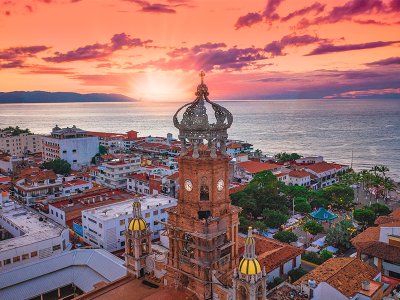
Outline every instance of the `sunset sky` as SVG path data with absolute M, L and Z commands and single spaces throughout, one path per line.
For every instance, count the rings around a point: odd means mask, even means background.
M 212 99 L 247 99 L 346 98 L 385 97 L 400 98 L 400 0 L 301 0 L 148 0 L 0 0 L 0 91 L 30 90 L 61 91 L 85 93 L 97 92 L 120 93 L 137 99 L 150 100 L 187 100 L 193 98 L 193 90 L 198 81 L 198 72 L 204 69 Z

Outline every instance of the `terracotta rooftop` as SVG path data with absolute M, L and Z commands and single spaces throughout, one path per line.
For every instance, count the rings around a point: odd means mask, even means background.
M 272 170 L 278 168 L 282 167 L 281 166 L 277 164 L 273 164 L 260 162 L 254 161 L 247 161 L 239 163 L 239 166 L 246 170 L 248 172 L 252 174 L 264 171 Z
M 387 243 L 377 241 L 377 242 L 372 243 L 362 250 L 362 254 L 366 254 L 370 256 L 377 257 L 382 259 L 396 264 L 400 264 L 400 248 L 392 245 L 386 244 Z
M 74 179 L 76 180 L 69 181 L 64 183 L 63 186 L 65 187 L 78 186 L 90 183 L 87 181 L 82 180 L 78 179 Z
M 376 219 L 375 222 L 376 225 L 381 225 L 387 223 L 391 223 L 396 221 L 400 221 L 400 208 L 397 208 L 390 214 L 386 216 L 381 216 Z
M 379 241 L 380 229 L 379 227 L 370 227 L 356 236 L 351 240 L 352 243 L 358 251 L 361 251 L 372 244 L 378 241 Z
M 187 290 L 178 290 L 162 286 L 158 288 L 152 288 L 142 283 L 142 280 L 133 278 L 133 276 L 128 275 L 122 279 L 100 286 L 93 291 L 77 297 L 77 300 L 87 299 L 106 300 L 114 299 L 125 300 L 190 300 L 199 299 Z
M 256 234 L 255 233 L 254 237 L 256 241 L 256 254 L 259 261 L 262 265 L 266 267 L 266 271 L 269 272 L 275 269 L 281 265 L 295 258 L 303 253 L 302 249 L 298 248 L 282 242 Z M 243 251 L 245 238 L 239 237 L 239 247 L 241 252 Z
M 302 178 L 309 177 L 311 174 L 309 172 L 302 170 L 298 170 L 294 171 L 290 171 L 289 173 L 289 176 L 298 178 Z
M 349 298 L 361 291 L 361 283 L 365 280 L 372 281 L 378 273 L 378 270 L 356 258 L 342 257 L 344 258 L 332 258 L 308 273 L 295 282 L 294 285 L 299 285 L 304 282 L 308 282 L 308 280 L 314 280 L 318 283 L 325 282 L 327 283 L 344 295 Z M 381 287 L 384 283 L 380 283 L 375 287 L 375 291 Z
M 336 169 L 336 165 L 334 164 L 329 163 L 325 162 L 319 162 L 321 163 L 317 163 L 306 166 L 305 168 L 310 170 L 316 173 L 321 173 L 329 171 L 334 169 L 335 171 Z

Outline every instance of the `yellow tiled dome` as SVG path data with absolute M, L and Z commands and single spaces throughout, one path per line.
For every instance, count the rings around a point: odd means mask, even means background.
M 128 229 L 132 231 L 140 231 L 145 230 L 147 229 L 147 225 L 144 219 L 142 218 L 135 218 L 131 220 L 129 224 Z
M 250 259 L 244 258 L 240 261 L 239 266 L 239 270 L 242 274 L 249 275 L 255 275 L 261 272 L 261 268 L 260 264 L 257 259 Z

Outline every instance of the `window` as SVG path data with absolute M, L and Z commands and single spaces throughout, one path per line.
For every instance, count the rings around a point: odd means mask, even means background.
M 99 228 L 102 228 L 102 223 L 97 224 L 99 225 Z
M 154 210 L 156 211 L 153 211 L 153 216 L 158 215 L 158 210 Z
M 29 254 L 23 254 L 22 256 L 22 260 L 26 260 L 29 259 Z
M 126 225 L 125 224 L 125 219 L 121 219 L 123 220 L 120 220 L 119 224 L 120 222 L 120 226 Z
M 67 151 L 65 150 L 63 150 L 63 153 L 67 153 Z
M 60 214 L 61 219 L 63 220 L 63 216 L 64 215 Z
M 31 258 L 36 257 L 38 255 L 37 251 L 33 251 L 32 253 L 31 251 Z
M 3 260 L 3 265 L 6 265 L 11 264 L 11 259 L 7 259 Z
M 125 230 L 121 230 L 123 231 L 120 231 L 120 236 L 123 236 L 125 232 Z
M 121 243 L 121 247 L 124 247 L 125 245 L 125 241 L 122 241 Z
M 20 256 L 15 256 L 17 257 L 13 257 L 13 263 L 19 262 L 20 260 Z
M 73 160 L 73 163 L 76 163 L 77 161 L 78 160 Z
M 150 217 L 150 213 L 148 212 L 146 213 L 145 214 L 145 218 L 149 218 Z
M 59 244 L 54 246 L 53 247 L 53 251 L 56 251 L 61 249 L 61 245 Z
M 163 209 L 165 208 L 161 209 L 161 213 L 165 213 L 165 209 Z
M 75 153 L 78 151 L 75 149 L 73 149 L 72 152 Z

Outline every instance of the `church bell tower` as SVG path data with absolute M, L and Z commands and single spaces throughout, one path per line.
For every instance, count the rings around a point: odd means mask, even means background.
M 195 293 L 199 299 L 212 299 L 213 289 L 213 278 L 230 277 L 239 260 L 238 249 L 238 214 L 240 209 L 230 204 L 228 178 L 230 157 L 226 154 L 227 130 L 233 122 L 233 116 L 227 109 L 216 103 L 211 102 L 208 98 L 208 89 L 204 81 L 204 73 L 200 72 L 201 82 L 197 88 L 196 99 L 180 108 L 173 117 L 174 124 L 179 130 L 179 138 L 181 142 L 181 153 L 178 159 L 180 176 L 179 181 L 180 187 L 177 206 L 170 209 L 167 228 L 170 248 L 168 260 L 166 281 L 168 285 L 178 288 L 185 288 Z M 178 118 L 182 111 L 183 115 L 179 122 Z

